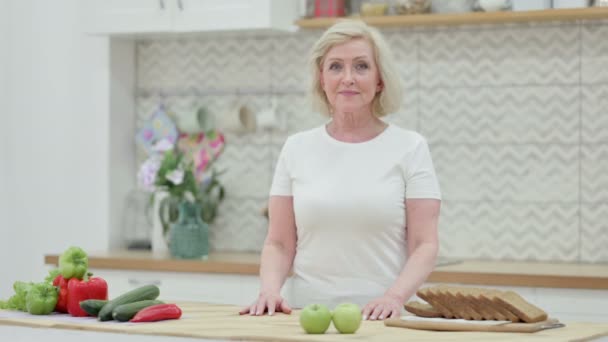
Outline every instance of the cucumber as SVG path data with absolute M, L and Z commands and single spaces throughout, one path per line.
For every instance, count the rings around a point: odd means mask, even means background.
M 88 299 L 80 302 L 79 305 L 86 313 L 92 316 L 97 316 L 99 312 L 102 308 L 108 301 L 106 300 Z
M 105 321 L 112 320 L 112 313 L 115 308 L 121 305 L 140 301 L 145 300 L 151 300 L 155 299 L 159 296 L 160 292 L 158 286 L 154 285 L 145 285 L 130 291 L 111 300 L 103 306 L 98 315 L 98 319 L 101 321 Z
M 149 306 L 160 304 L 164 304 L 164 302 L 157 300 L 145 300 L 126 304 L 120 305 L 115 308 L 112 313 L 112 317 L 116 320 L 122 322 L 128 321 L 132 318 L 141 310 Z

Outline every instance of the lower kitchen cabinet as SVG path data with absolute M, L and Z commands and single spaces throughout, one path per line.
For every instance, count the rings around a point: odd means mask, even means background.
M 563 321 L 572 321 L 599 322 L 608 323 L 608 290 L 569 289 L 545 288 L 536 288 L 537 295 L 537 299 L 535 303 L 549 313 L 549 315 L 557 318 Z
M 108 282 L 109 297 L 113 298 L 128 291 L 147 284 L 157 285 L 160 289 L 160 299 L 168 301 L 196 301 L 212 303 L 229 304 L 243 306 L 248 305 L 257 297 L 259 288 L 259 277 L 251 275 L 223 274 L 211 273 L 200 274 L 192 273 L 164 272 L 138 271 L 125 270 L 91 269 L 94 274 L 103 278 Z

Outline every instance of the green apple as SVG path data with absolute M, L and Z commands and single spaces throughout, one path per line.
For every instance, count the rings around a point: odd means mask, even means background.
M 302 327 L 308 334 L 323 334 L 328 328 L 330 324 L 332 319 L 332 315 L 329 309 L 325 305 L 321 304 L 310 304 L 303 308 L 300 314 L 299 320 Z
M 360 307 L 356 304 L 350 303 L 344 303 L 337 305 L 333 312 L 333 322 L 335 327 L 340 333 L 345 334 L 351 334 L 357 331 L 360 326 L 362 319 L 362 315 Z

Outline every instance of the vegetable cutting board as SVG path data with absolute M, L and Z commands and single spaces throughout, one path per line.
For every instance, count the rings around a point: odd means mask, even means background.
M 531 334 L 504 332 L 500 333 L 472 331 L 452 332 L 444 332 L 387 327 L 382 321 L 364 321 L 356 334 L 339 334 L 332 324 L 325 335 L 306 335 L 298 324 L 299 310 L 295 310 L 291 315 L 279 314 L 272 316 L 260 316 L 238 315 L 239 306 L 198 303 L 178 303 L 183 311 L 182 319 L 150 323 L 120 323 L 112 321 L 100 322 L 93 318 L 77 318 L 64 315 L 37 316 L 0 310 L 0 325 L 24 326 L 35 328 L 80 330 L 90 332 L 105 332 L 162 336 L 173 336 L 222 340 L 267 341 L 324 341 L 328 342 L 351 341 L 366 341 L 397 342 L 410 341 L 433 342 L 444 340 L 456 342 L 486 341 L 499 342 L 525 341 L 538 342 L 547 341 L 556 342 L 577 340 L 608 332 L 608 324 L 592 323 L 568 323 L 565 328 L 544 330 Z
M 430 318 L 426 318 L 410 315 L 399 318 L 386 319 L 384 322 L 386 326 L 401 327 L 422 330 L 445 331 L 469 331 L 492 332 L 502 332 L 533 333 L 543 330 L 564 327 L 565 325 L 561 323 L 556 319 L 551 318 L 547 320 L 535 323 L 514 323 L 507 321 L 475 321 L 460 319 Z

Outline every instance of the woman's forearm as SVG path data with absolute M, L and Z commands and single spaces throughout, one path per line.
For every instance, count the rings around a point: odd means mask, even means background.
M 417 290 L 426 280 L 434 268 L 438 251 L 438 244 L 430 242 L 420 243 L 409 257 L 402 271 L 396 281 L 386 293 L 397 297 L 404 302 L 414 294 Z
M 280 244 L 269 242 L 265 242 L 261 255 L 260 275 L 261 281 L 260 293 L 279 293 L 292 267 L 295 252 L 289 250 Z

